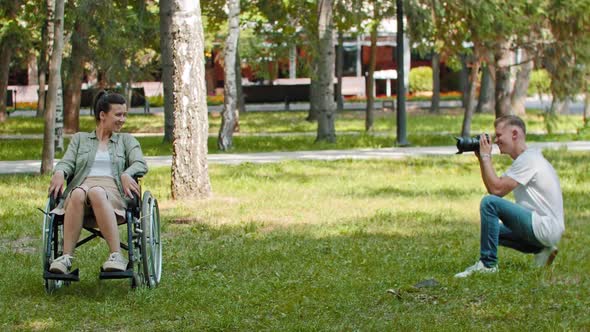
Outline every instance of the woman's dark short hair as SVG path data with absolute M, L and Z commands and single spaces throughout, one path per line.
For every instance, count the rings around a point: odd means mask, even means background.
M 500 124 L 507 124 L 509 125 L 518 127 L 522 129 L 524 135 L 525 133 L 526 135 L 526 126 L 524 122 L 520 117 L 513 115 L 505 115 L 497 118 L 494 123 L 494 127 L 496 127 Z
M 119 104 L 123 105 L 126 104 L 126 99 L 121 95 L 117 93 L 108 92 L 104 90 L 102 90 L 97 93 L 93 104 L 93 108 L 94 114 L 96 121 L 100 121 L 100 112 L 108 113 L 110 110 L 110 104 Z

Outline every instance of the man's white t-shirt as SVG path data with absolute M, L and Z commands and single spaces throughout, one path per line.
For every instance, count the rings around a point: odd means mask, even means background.
M 563 198 L 559 180 L 555 170 L 549 162 L 545 159 L 540 150 L 528 148 L 514 160 L 511 166 L 504 175 L 513 179 L 520 184 L 513 191 L 516 203 L 532 211 L 532 221 L 533 231 L 537 239 L 543 244 L 547 246 L 553 246 L 559 241 L 565 228 L 564 223 Z

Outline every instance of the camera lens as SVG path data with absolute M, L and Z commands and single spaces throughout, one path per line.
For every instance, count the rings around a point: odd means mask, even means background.
M 469 137 L 455 137 L 457 141 L 456 146 L 458 150 L 457 154 L 461 154 L 464 152 L 468 152 L 475 151 L 479 149 L 480 143 L 480 137 L 478 134 L 477 136 Z M 489 135 L 485 134 L 488 141 L 490 140 Z

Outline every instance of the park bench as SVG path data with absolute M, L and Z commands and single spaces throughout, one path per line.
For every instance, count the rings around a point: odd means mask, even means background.
M 283 84 L 279 85 L 253 85 L 243 86 L 244 103 L 285 103 L 285 110 L 290 111 L 290 103 L 295 102 L 310 102 L 310 84 L 294 84 L 286 85 Z

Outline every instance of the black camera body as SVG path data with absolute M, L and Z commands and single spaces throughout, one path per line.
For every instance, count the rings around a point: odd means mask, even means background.
M 456 146 L 458 150 L 457 154 L 461 154 L 464 152 L 476 151 L 479 149 L 480 143 L 480 137 L 478 134 L 477 136 L 471 137 L 455 137 L 457 141 Z M 486 132 L 485 137 L 486 137 L 488 141 L 490 141 L 490 137 Z

